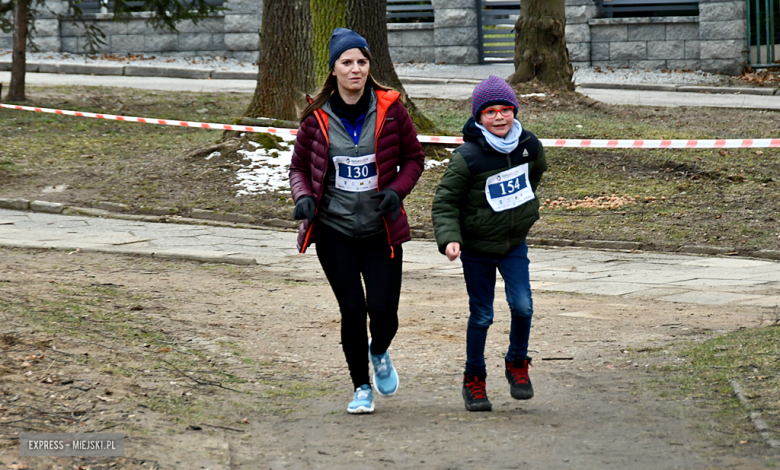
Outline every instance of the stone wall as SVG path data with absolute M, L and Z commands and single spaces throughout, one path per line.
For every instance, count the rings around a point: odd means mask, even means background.
M 141 54 L 163 56 L 224 56 L 252 62 L 257 61 L 262 20 L 262 1 L 252 0 L 226 0 L 224 6 L 230 9 L 202 20 L 195 24 L 190 21 L 179 23 L 175 33 L 162 29 L 158 31 L 146 23 L 150 13 L 134 13 L 130 21 L 126 23 L 114 22 L 111 14 L 84 14 L 84 21 L 101 29 L 106 36 L 104 40 L 106 44 L 98 47 L 96 51 L 117 54 Z M 40 7 L 35 25 L 34 43 L 40 51 L 80 53 L 87 52 L 87 38 L 84 32 L 84 26 L 79 22 L 58 20 L 55 13 L 67 14 L 67 2 L 59 0 L 47 0 L 45 9 Z M 12 33 L 0 33 L 0 49 L 10 50 L 12 46 Z
M 662 18 L 630 18 L 596 19 L 588 21 L 591 31 L 591 66 L 596 67 L 651 69 L 694 69 L 701 68 L 698 60 L 700 55 L 699 24 L 699 17 L 666 17 Z
M 576 67 L 598 67 L 650 69 L 690 69 L 733 74 L 739 74 L 745 66 L 747 56 L 746 13 L 744 1 L 724 0 L 699 0 L 699 16 L 689 17 L 625 18 L 597 18 L 598 12 L 595 0 L 567 0 L 567 15 L 566 38 L 572 65 Z
M 693 69 L 734 74 L 741 72 L 747 60 L 746 8 L 744 0 L 700 0 L 700 15 L 695 17 L 625 18 L 598 18 L 597 0 L 566 0 L 566 37 L 571 61 L 574 67 L 598 67 L 654 69 Z M 226 0 L 225 5 L 230 10 L 203 20 L 197 25 L 187 22 L 180 24 L 178 33 L 156 30 L 145 24 L 146 14 L 136 14 L 129 23 L 114 23 L 109 15 L 92 15 L 88 20 L 105 31 L 107 44 L 100 51 L 119 54 L 134 53 L 163 56 L 226 56 L 248 61 L 257 61 L 262 19 L 262 0 Z M 473 0 L 432 0 L 435 11 L 434 23 L 388 24 L 388 35 L 391 57 L 398 62 L 429 62 L 455 64 L 475 64 L 479 62 L 477 2 Z M 69 52 L 84 52 L 86 43 L 82 27 L 69 21 L 60 22 L 54 14 L 44 11 L 38 19 L 35 42 L 42 51 Z M 60 0 L 47 0 L 48 7 L 56 12 L 65 14 L 67 2 Z M 11 50 L 11 33 L 0 33 L 0 49 Z
M 66 13 L 67 9 L 67 2 L 58 1 L 47 4 L 47 8 L 39 8 L 37 19 L 34 25 L 36 29 L 36 33 L 34 39 L 34 43 L 41 51 L 59 51 L 61 47 L 61 41 L 59 31 L 59 21 L 56 15 Z M 11 50 L 13 46 L 13 32 L 6 33 L 0 30 L 0 50 Z M 7 15 L 10 20 L 13 16 L 13 11 Z M 4 0 L 0 0 L 3 4 L 7 2 Z M 33 50 L 29 46 L 27 50 Z
M 391 23 L 387 25 L 388 27 L 388 41 L 390 53 L 392 60 L 398 62 L 436 62 L 436 50 L 434 46 L 434 23 Z

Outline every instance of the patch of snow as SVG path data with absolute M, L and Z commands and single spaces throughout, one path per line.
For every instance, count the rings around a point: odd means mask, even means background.
M 449 159 L 445 159 L 441 161 L 431 159 L 426 161 L 425 162 L 424 166 L 425 170 L 427 170 L 438 166 L 445 165 L 450 161 Z
M 239 150 L 238 153 L 252 162 L 236 172 L 239 182 L 235 185 L 240 188 L 237 193 L 238 196 L 244 195 L 263 194 L 270 192 L 276 192 L 289 193 L 289 171 L 293 150 L 268 150 L 261 147 L 253 151 Z

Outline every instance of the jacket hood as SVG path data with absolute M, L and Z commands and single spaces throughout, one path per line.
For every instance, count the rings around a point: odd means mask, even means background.
M 499 154 L 486 140 L 481 130 L 477 126 L 476 120 L 472 117 L 470 117 L 465 124 L 462 131 L 464 142 L 471 142 L 480 146 L 484 153 Z M 524 127 L 519 138 L 520 142 L 523 142 L 528 136 L 527 131 Z

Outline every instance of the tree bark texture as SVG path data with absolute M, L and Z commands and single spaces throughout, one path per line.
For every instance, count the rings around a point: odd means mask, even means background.
M 524 0 L 521 4 L 521 12 L 516 26 L 515 57 L 514 55 L 515 72 L 509 79 L 510 84 L 514 85 L 537 78 L 541 82 L 555 89 L 568 90 L 575 89 L 572 82 L 573 72 L 570 62 L 565 40 L 565 0 Z
M 426 133 L 437 132 L 436 126 L 426 117 L 419 110 L 408 96 L 394 68 L 389 51 L 387 23 L 386 16 L 387 0 L 346 0 L 347 5 L 346 26 L 367 39 L 372 56 L 371 73 L 379 83 L 390 87 L 400 92 L 403 98 L 406 107 L 413 121 L 419 132 Z
M 247 117 L 265 117 L 292 121 L 296 120 L 306 104 L 305 95 L 315 88 L 311 30 L 312 23 L 308 0 L 264 0 L 264 9 L 257 85 L 253 99 L 245 113 Z
M 327 77 L 329 72 L 329 43 L 331 35 L 334 29 L 338 27 L 347 28 L 347 16 L 348 0 L 310 0 L 312 23 L 312 47 L 314 48 L 315 66 L 314 64 L 316 84 L 321 85 Z
M 329 41 L 333 30 L 338 27 L 350 28 L 366 38 L 373 58 L 371 65 L 372 74 L 381 83 L 400 91 L 414 123 L 420 132 L 437 132 L 435 125 L 420 112 L 408 97 L 394 69 L 387 39 L 386 10 L 386 0 L 264 0 L 263 33 L 261 40 L 260 61 L 257 86 L 254 97 L 244 117 L 262 117 L 284 120 L 295 120 L 304 103 L 303 97 L 305 93 L 315 91 L 325 80 L 329 72 Z
M 11 80 L 7 97 L 7 101 L 19 102 L 26 100 L 25 91 L 26 57 L 26 50 L 28 34 L 28 0 L 15 0 L 14 17 L 13 44 Z

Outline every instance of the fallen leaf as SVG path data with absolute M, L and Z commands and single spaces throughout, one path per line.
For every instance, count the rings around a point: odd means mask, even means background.
M 160 353 L 164 353 L 171 352 L 171 349 L 167 347 L 165 348 L 161 348 L 156 352 Z
M 248 424 L 250 423 L 248 419 L 249 418 L 245 418 L 240 421 L 244 424 Z

